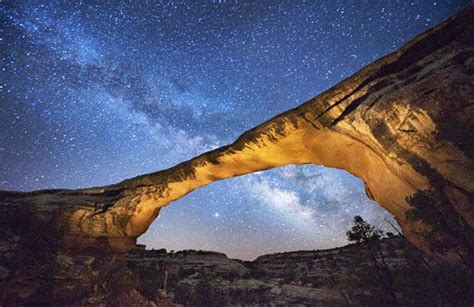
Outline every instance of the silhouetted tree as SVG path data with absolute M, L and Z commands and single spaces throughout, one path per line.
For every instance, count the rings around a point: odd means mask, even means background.
M 370 257 L 378 274 L 385 291 L 389 294 L 394 305 L 398 305 L 398 302 L 394 288 L 388 265 L 386 264 L 384 256 L 378 241 L 383 238 L 383 231 L 380 230 L 366 222 L 362 217 L 358 215 L 354 217 L 354 224 L 349 231 L 346 232 L 349 241 L 355 242 L 360 244 L 364 244 L 368 251 Z M 381 264 L 378 260 L 377 252 L 381 260 Z
M 384 236 L 382 231 L 377 229 L 373 226 L 366 222 L 362 217 L 358 215 L 354 217 L 354 224 L 350 230 L 346 232 L 347 236 L 349 240 L 358 243 L 367 243 L 379 240 Z

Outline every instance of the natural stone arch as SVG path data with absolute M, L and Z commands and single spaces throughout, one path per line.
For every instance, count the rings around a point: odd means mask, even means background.
M 474 214 L 473 194 L 474 186 L 474 169 L 472 159 L 473 138 L 474 62 L 474 8 L 468 7 L 456 16 L 419 36 L 395 52 L 373 63 L 327 91 L 296 108 L 282 114 L 245 133 L 232 144 L 206 153 L 166 170 L 133 178 L 111 186 L 79 190 L 55 190 L 26 193 L 12 192 L 0 192 L 1 210 L 13 210 L 23 205 L 34 207 L 39 219 L 53 219 L 64 233 L 66 243 L 79 246 L 107 243 L 115 249 L 128 249 L 158 215 L 160 208 L 196 189 L 216 181 L 289 164 L 314 164 L 343 169 L 364 180 L 368 196 L 394 215 L 409 240 L 424 250 L 432 253 L 438 249 L 431 246 L 441 244 L 446 250 L 442 256 L 446 259 L 460 258 L 465 263 L 472 263 Z
M 186 195 L 160 211 L 159 215 L 150 225 L 147 231 L 137 238 L 137 243 L 149 249 L 163 248 L 174 251 L 185 250 L 216 249 L 231 258 L 246 260 L 252 260 L 264 254 L 290 252 L 296 249 L 333 249 L 348 243 L 346 232 L 353 221 L 355 215 L 360 215 L 368 222 L 392 236 L 400 233 L 400 228 L 390 213 L 367 196 L 362 180 L 343 170 L 319 165 L 305 164 L 283 166 L 216 182 Z M 235 234 L 235 227 L 244 229 Z M 224 236 L 215 237 L 216 231 Z

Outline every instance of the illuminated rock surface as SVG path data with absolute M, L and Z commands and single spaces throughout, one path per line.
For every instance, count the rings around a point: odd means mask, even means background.
M 413 243 L 427 252 L 468 264 L 473 262 L 474 192 L 474 168 L 472 159 L 474 134 L 474 8 L 471 6 L 446 22 L 420 35 L 397 51 L 373 63 L 327 91 L 296 108 L 279 115 L 242 135 L 232 144 L 203 154 L 169 169 L 133 178 L 114 185 L 80 190 L 51 190 L 26 193 L 16 192 L 0 192 L 0 209 L 2 213 L 24 211 L 34 216 L 38 221 L 58 229 L 68 246 L 110 246 L 116 250 L 126 250 L 134 245 L 137 237 L 144 233 L 163 207 L 197 189 L 215 181 L 289 164 L 314 164 L 343 169 L 362 179 L 366 187 L 367 195 L 395 216 L 407 238 Z

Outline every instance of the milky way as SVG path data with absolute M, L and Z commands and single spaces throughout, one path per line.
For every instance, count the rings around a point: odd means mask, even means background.
M 231 142 L 244 131 L 317 95 L 376 59 L 396 49 L 416 35 L 447 18 L 465 5 L 468 1 L 265 1 L 220 1 L 205 2 L 125 1 L 108 3 L 96 1 L 7 1 L 2 3 L 2 55 L 0 137 L 0 189 L 27 190 L 50 188 L 73 188 L 106 185 L 137 175 L 166 168 L 203 152 Z M 250 259 L 265 253 L 304 249 L 326 248 L 346 244 L 345 232 L 356 213 L 380 227 L 391 229 L 383 219 L 391 219 L 391 215 L 366 198 L 361 181 L 345 172 L 318 166 L 289 166 L 273 170 L 218 182 L 194 192 L 162 210 L 160 215 L 140 241 L 153 248 L 218 250 L 234 257 Z

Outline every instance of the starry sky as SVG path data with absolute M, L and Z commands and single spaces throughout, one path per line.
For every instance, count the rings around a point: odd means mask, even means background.
M 0 103 L 0 189 L 25 191 L 48 188 L 78 188 L 111 184 L 130 177 L 167 168 L 203 152 L 232 142 L 243 132 L 280 113 L 322 92 L 376 59 L 396 49 L 416 35 L 449 17 L 469 2 L 454 0 L 424 1 L 366 0 L 354 1 L 244 1 L 240 0 L 188 1 L 8 1 L 2 1 Z M 252 259 L 261 254 L 293 250 L 329 248 L 346 244 L 345 231 L 349 228 L 353 215 L 358 214 L 379 227 L 390 230 L 384 219 L 391 219 L 390 214 L 366 198 L 361 181 L 344 171 L 317 166 L 289 166 L 218 182 L 194 192 L 162 210 L 159 217 L 139 240 L 150 248 L 215 250 L 227 253 L 230 257 Z

